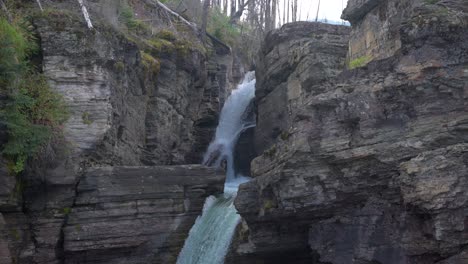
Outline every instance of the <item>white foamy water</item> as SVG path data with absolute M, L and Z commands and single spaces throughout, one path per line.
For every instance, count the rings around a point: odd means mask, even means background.
M 242 83 L 233 91 L 223 107 L 217 129 L 215 138 L 208 148 L 203 161 L 205 165 L 220 167 L 225 161 L 227 173 L 224 194 L 217 197 L 211 196 L 207 198 L 204 206 L 202 215 L 198 217 L 194 225 L 191 230 L 177 261 L 177 264 L 222 264 L 229 248 L 234 232 L 240 220 L 240 216 L 238 215 L 233 203 L 236 196 L 239 185 L 249 180 L 249 178 L 239 175 L 235 175 L 233 154 L 235 146 L 240 135 L 245 129 L 255 126 L 255 120 L 249 119 L 248 113 L 251 102 L 255 95 L 255 72 L 249 72 Z
M 223 160 L 226 163 L 227 181 L 233 180 L 235 177 L 233 154 L 235 146 L 239 137 L 243 131 L 251 127 L 255 126 L 255 120 L 252 120 L 251 115 L 249 116 L 251 102 L 255 96 L 255 72 L 250 72 L 246 74 L 243 82 L 234 90 L 226 101 L 220 115 L 220 120 L 216 132 L 215 139 L 210 144 L 203 160 L 203 164 L 210 166 L 214 166 L 218 167 L 222 166 Z

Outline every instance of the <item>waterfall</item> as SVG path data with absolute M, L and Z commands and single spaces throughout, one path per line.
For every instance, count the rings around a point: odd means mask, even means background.
M 196 221 L 191 230 L 177 261 L 177 264 L 222 264 L 229 248 L 234 232 L 240 220 L 240 216 L 238 215 L 233 203 L 237 192 L 238 187 L 241 183 L 245 182 L 249 179 L 241 175 L 235 175 L 234 164 L 234 149 L 238 139 L 242 132 L 251 127 L 255 126 L 255 121 L 249 113 L 252 111 L 251 106 L 251 102 L 255 95 L 255 72 L 248 72 L 243 81 L 231 94 L 225 103 L 220 116 L 220 120 L 216 132 L 215 138 L 209 146 L 203 160 L 203 165 L 223 167 L 226 167 L 226 181 L 224 190 L 224 194 L 217 197 L 212 196 L 208 197 L 205 203 L 202 214 Z
M 226 177 L 228 182 L 234 179 L 235 175 L 233 158 L 233 154 L 235 146 L 239 137 L 243 131 L 251 127 L 255 126 L 255 121 L 249 114 L 252 101 L 255 95 L 255 72 L 248 72 L 245 77 L 242 83 L 234 90 L 226 101 L 222 110 L 214 141 L 210 144 L 203 160 L 203 164 L 209 166 L 223 167 L 223 161 L 225 164 L 227 173 Z

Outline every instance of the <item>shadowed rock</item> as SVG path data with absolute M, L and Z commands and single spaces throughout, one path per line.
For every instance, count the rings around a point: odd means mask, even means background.
M 360 26 L 379 16 L 376 26 L 389 25 L 399 33 L 385 36 L 369 44 L 373 51 L 370 63 L 349 71 L 344 70 L 346 54 L 346 34 L 337 35 L 343 28 L 313 24 L 291 24 L 269 34 L 261 51 L 257 74 L 257 91 L 258 121 L 255 133 L 257 151 L 262 154 L 252 162 L 253 181 L 241 185 L 235 203 L 246 224 L 239 232 L 228 262 L 281 263 L 280 259 L 269 261 L 271 255 L 283 256 L 282 264 L 299 257 L 288 252 L 302 252 L 301 256 L 309 258 L 309 263 L 358 264 L 379 263 L 383 264 L 410 263 L 415 264 L 466 263 L 466 246 L 468 242 L 468 184 L 466 172 L 468 168 L 468 102 L 468 74 L 466 68 L 468 61 L 468 14 L 464 12 L 467 1 L 440 1 L 435 5 L 425 1 L 390 1 L 374 6 L 353 29 L 354 43 L 365 43 L 373 34 Z M 391 16 L 397 9 L 401 16 Z M 360 1 L 349 1 L 351 6 Z
M 68 213 L 68 220 L 63 230 L 64 234 L 65 263 L 172 263 L 177 256 L 192 225 L 202 209 L 206 196 L 223 193 L 225 175 L 223 171 L 196 165 L 182 165 L 180 166 L 141 167 L 109 167 L 89 169 L 77 187 L 77 195 L 75 204 Z

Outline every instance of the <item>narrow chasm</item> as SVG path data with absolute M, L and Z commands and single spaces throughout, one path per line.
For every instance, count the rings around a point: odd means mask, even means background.
M 121 0 L 0 0 L 0 264 L 375 264 L 468 264 L 468 0 Z

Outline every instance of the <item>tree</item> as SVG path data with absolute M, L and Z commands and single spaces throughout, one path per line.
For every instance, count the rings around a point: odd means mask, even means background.
M 271 30 L 271 0 L 265 0 L 265 31 L 267 31 L 267 32 Z
M 315 21 L 316 21 L 317 23 L 319 14 L 320 6 L 320 0 L 318 1 L 318 5 L 316 17 Z
M 201 35 L 204 42 L 206 38 L 206 32 L 208 19 L 210 3 L 210 0 L 204 0 L 203 5 L 202 14 L 202 16 Z
M 276 19 L 277 13 L 276 15 L 277 5 L 277 0 L 272 0 L 271 13 L 271 24 L 270 28 L 273 29 L 276 27 Z
M 246 7 L 248 7 L 251 2 L 254 2 L 254 0 L 249 0 L 246 2 L 242 1 L 239 1 L 238 5 L 239 9 L 233 13 L 231 13 L 230 19 L 230 23 L 232 24 L 236 24 L 240 19 L 242 17 L 244 10 L 245 12 Z

